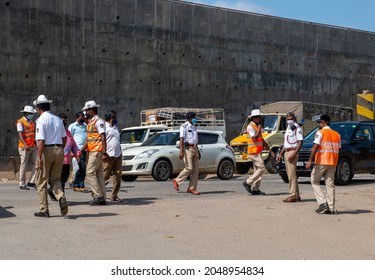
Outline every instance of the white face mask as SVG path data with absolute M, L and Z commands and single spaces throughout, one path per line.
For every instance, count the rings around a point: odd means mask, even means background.
M 26 116 L 28 120 L 32 120 L 33 118 L 33 114 L 29 114 Z
M 287 120 L 287 124 L 288 126 L 292 126 L 294 123 L 294 121 L 292 120 Z

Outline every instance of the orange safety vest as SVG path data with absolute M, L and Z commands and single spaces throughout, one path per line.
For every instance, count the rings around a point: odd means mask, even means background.
M 247 131 L 248 152 L 248 154 L 258 154 L 262 152 L 263 146 L 263 139 L 261 136 L 256 140 L 255 141 L 251 138 L 249 133 Z M 257 126 L 252 122 L 249 124 L 256 130 L 257 130 Z
M 100 118 L 98 117 L 95 121 L 91 122 L 87 125 L 87 151 L 89 152 L 93 151 L 98 152 L 103 152 L 103 145 L 101 135 L 98 131 L 95 125 L 96 123 Z
M 32 121 L 28 122 L 25 118 L 20 118 L 22 119 L 17 120 L 16 125 L 17 127 L 17 123 L 21 123 L 23 127 L 22 136 L 24 140 L 29 147 L 35 147 L 35 123 Z M 24 148 L 24 146 L 23 142 L 19 139 L 19 142 L 18 147 L 20 148 Z
M 337 166 L 338 162 L 340 145 L 341 138 L 339 133 L 331 129 L 322 129 L 318 132 L 322 133 L 322 138 L 321 143 L 319 147 L 315 156 L 315 164 Z

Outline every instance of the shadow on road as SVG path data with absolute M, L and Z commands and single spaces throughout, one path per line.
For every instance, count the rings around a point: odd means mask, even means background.
M 120 214 L 114 213 L 98 213 L 96 214 L 88 214 L 72 215 L 68 215 L 63 218 L 67 219 L 71 219 L 88 218 L 96 218 L 101 217 L 116 216 Z M 60 216 L 50 216 L 53 217 L 62 217 Z
M 365 214 L 372 213 L 374 212 L 370 210 L 358 209 L 354 209 L 356 210 L 352 210 L 338 211 L 339 216 L 340 215 L 344 214 L 352 214 L 350 215 L 356 214 L 354 215 L 361 214 Z
M 126 198 L 122 199 L 122 204 L 133 206 L 147 205 L 155 202 L 153 201 L 158 199 L 154 197 L 142 197 L 140 198 Z M 118 204 L 117 202 L 116 204 Z
M 13 207 L 14 206 L 1 207 L 0 205 L 0 218 L 6 218 L 15 217 L 17 216 L 13 213 L 7 210 L 8 209 L 12 209 Z
M 206 192 L 199 192 L 202 194 L 218 194 L 231 193 L 235 193 L 235 191 L 208 191 Z

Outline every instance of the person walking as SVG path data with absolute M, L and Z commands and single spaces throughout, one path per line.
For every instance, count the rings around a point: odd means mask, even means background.
M 310 168 L 314 159 L 314 166 L 311 175 L 311 182 L 315 197 L 319 206 L 315 211 L 316 213 L 331 214 L 336 214 L 335 203 L 335 188 L 334 179 L 339 156 L 339 151 L 341 147 L 341 139 L 340 134 L 329 127 L 330 123 L 330 117 L 327 115 L 321 115 L 317 121 L 319 122 L 319 129 L 316 133 L 314 142 L 309 159 L 306 165 L 306 169 L 310 169 Z M 326 188 L 326 197 L 323 193 L 320 186 L 320 181 L 323 176 Z
M 200 192 L 196 191 L 197 187 L 199 171 L 199 161 L 201 157 L 198 147 L 198 136 L 197 129 L 195 125 L 196 121 L 197 121 L 195 112 L 187 112 L 186 117 L 187 121 L 180 126 L 180 147 L 179 159 L 184 161 L 185 168 L 181 172 L 173 181 L 174 190 L 179 191 L 179 185 L 184 181 L 190 176 L 187 192 L 196 195 L 200 195 Z
M 108 158 L 103 160 L 104 176 L 106 182 L 112 174 L 112 186 L 111 201 L 121 202 L 121 199 L 117 196 L 121 186 L 122 166 L 122 155 L 120 139 L 120 133 L 117 127 L 117 121 L 116 112 L 112 110 L 106 112 L 105 116 L 106 126 L 106 137 Z
M 251 111 L 250 119 L 251 121 L 247 127 L 246 131 L 248 143 L 248 155 L 252 162 L 254 171 L 252 175 L 245 181 L 242 184 L 249 193 L 253 195 L 265 195 L 265 193 L 259 190 L 261 181 L 262 179 L 262 175 L 265 171 L 265 166 L 264 162 L 262 158 L 262 153 L 263 147 L 269 151 L 272 157 L 274 157 L 274 154 L 262 137 L 261 113 L 259 109 L 255 109 Z
M 106 143 L 106 136 L 105 134 L 106 130 L 105 121 L 98 116 L 98 107 L 101 106 L 94 101 L 87 101 L 82 111 L 86 111 L 86 116 L 89 120 L 87 127 L 87 139 L 85 145 L 81 148 L 81 152 L 87 149 L 88 156 L 86 170 L 86 181 L 91 185 L 93 200 L 90 201 L 90 205 L 106 205 L 106 192 L 103 168 L 103 160 L 107 160 L 108 157 Z
M 87 126 L 85 122 L 85 117 L 83 111 L 76 112 L 76 121 L 70 124 L 68 128 L 75 141 L 77 145 L 79 150 L 81 151 L 86 142 L 87 138 Z M 86 164 L 87 155 L 86 151 L 82 151 L 80 155 L 80 159 L 78 163 L 79 168 L 75 175 L 73 185 L 73 190 L 83 192 L 89 192 L 85 186 Z
M 45 95 L 39 95 L 37 99 L 33 102 L 36 105 L 38 114 L 40 115 L 36 122 L 36 138 L 38 151 L 37 156 L 36 167 L 38 171 L 37 180 L 40 208 L 39 212 L 34 213 L 34 216 L 41 217 L 50 217 L 49 212 L 47 196 L 48 184 L 51 185 L 53 195 L 59 202 L 61 215 L 64 216 L 68 213 L 68 205 L 63 191 L 61 187 L 60 179 L 64 158 L 63 148 L 66 142 L 66 132 L 64 128 L 62 120 L 50 112 L 50 104 L 53 100 L 48 100 Z
M 303 133 L 302 129 L 297 122 L 295 114 L 292 112 L 288 112 L 286 115 L 287 127 L 286 132 L 284 136 L 284 142 L 283 147 L 281 151 L 277 157 L 277 161 L 280 162 L 283 155 L 284 157 L 285 165 L 288 178 L 289 182 L 289 188 L 290 196 L 282 200 L 285 202 L 296 202 L 301 201 L 299 190 L 297 174 L 297 163 L 300 149 L 301 149 L 303 141 Z
M 20 177 L 19 186 L 21 190 L 29 190 L 29 186 L 30 187 L 36 188 L 35 181 L 35 168 L 37 155 L 37 151 L 35 141 L 35 124 L 33 120 L 33 116 L 37 111 L 31 106 L 26 105 L 20 112 L 23 113 L 23 117 L 16 121 L 16 125 L 19 142 L 18 147 L 20 158 L 20 168 L 19 172 Z M 31 162 L 31 172 L 29 180 L 26 185 L 26 173 L 28 166 L 29 162 Z
M 63 123 L 67 136 L 66 145 L 65 143 L 64 152 L 64 159 L 62 171 L 60 180 L 63 192 L 64 190 L 65 192 L 65 185 L 69 177 L 71 168 L 71 155 L 72 153 L 79 163 L 80 159 L 80 151 L 72 135 L 68 129 L 67 128 L 67 122 L 68 116 L 64 113 L 59 113 L 59 116 Z

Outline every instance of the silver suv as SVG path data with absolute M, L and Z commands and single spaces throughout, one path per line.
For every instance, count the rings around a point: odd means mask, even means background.
M 156 181 L 165 181 L 178 175 L 184 169 L 184 161 L 179 159 L 179 130 L 170 130 L 166 131 L 158 132 L 138 147 L 134 147 L 123 150 L 123 167 L 122 172 L 124 181 L 134 181 L 138 176 L 147 175 L 151 175 Z M 220 132 L 199 130 L 198 133 L 198 145 L 201 155 L 201 159 L 199 163 L 199 170 L 200 174 L 205 174 L 216 173 L 219 178 L 226 181 L 232 177 L 235 169 L 235 160 L 233 150 L 226 142 Z

